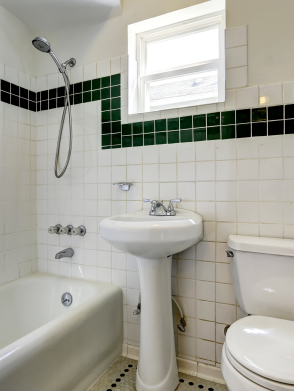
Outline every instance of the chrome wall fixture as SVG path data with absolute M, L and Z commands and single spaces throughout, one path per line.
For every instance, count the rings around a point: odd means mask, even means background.
M 59 224 L 54 225 L 56 226 L 51 226 L 48 228 L 48 232 L 51 234 L 65 235 L 63 234 L 78 236 L 85 236 L 86 232 L 86 228 L 82 225 L 78 226 L 80 227 L 75 228 L 71 225 L 67 225 L 66 227 L 63 227 Z
M 73 257 L 74 253 L 73 249 L 69 248 L 64 249 L 66 250 L 62 250 L 58 252 L 55 256 L 55 259 L 59 259 L 67 257 Z
M 117 185 L 121 186 L 121 190 L 125 191 L 129 191 L 130 190 L 130 186 L 133 184 L 129 182 L 120 182 L 118 183 L 113 183 L 113 185 Z
M 70 81 L 69 76 L 67 72 L 67 66 L 74 67 L 77 61 L 73 58 L 70 59 L 61 64 L 56 56 L 51 49 L 51 45 L 45 38 L 41 37 L 36 37 L 32 42 L 33 46 L 40 51 L 45 53 L 49 53 L 63 77 L 65 85 L 65 101 L 64 108 L 61 120 L 60 128 L 58 137 L 56 153 L 55 160 L 55 167 L 54 171 L 57 178 L 61 178 L 64 174 L 66 170 L 70 160 L 72 148 L 72 119 L 71 110 L 69 88 L 70 90 Z M 67 158 L 64 166 L 60 174 L 58 174 L 57 169 L 60 150 L 60 146 L 65 119 L 67 110 L 68 111 L 69 123 L 69 146 Z

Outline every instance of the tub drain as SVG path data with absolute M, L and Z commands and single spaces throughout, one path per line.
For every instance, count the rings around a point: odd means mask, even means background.
M 73 296 L 69 293 L 67 292 L 63 294 L 61 298 L 61 303 L 65 306 L 67 307 L 71 305 L 73 300 L 72 297 Z

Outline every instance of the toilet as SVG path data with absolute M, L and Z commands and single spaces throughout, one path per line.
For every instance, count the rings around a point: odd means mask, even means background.
M 238 304 L 249 316 L 237 321 L 229 327 L 222 352 L 221 365 L 223 375 L 229 391 L 254 391 L 271 390 L 275 391 L 294 390 L 294 240 L 256 237 L 235 235 L 230 235 L 228 241 L 231 272 L 234 291 Z

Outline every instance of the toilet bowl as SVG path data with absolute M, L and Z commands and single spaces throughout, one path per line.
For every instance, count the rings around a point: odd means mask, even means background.
M 259 391 L 264 390 L 283 391 L 290 390 L 294 391 L 294 322 L 267 317 L 255 316 L 251 316 L 240 320 L 236 322 L 229 328 L 223 348 L 222 355 L 222 370 L 227 386 L 230 391 Z
M 294 391 L 294 303 L 293 299 L 294 289 L 294 240 L 247 237 L 235 235 L 230 235 L 228 242 L 230 248 L 231 268 L 234 290 L 238 303 L 243 310 L 251 315 L 239 320 L 232 324 L 228 330 L 222 352 L 221 365 L 223 375 L 229 391 L 260 391 L 264 390 L 283 391 Z

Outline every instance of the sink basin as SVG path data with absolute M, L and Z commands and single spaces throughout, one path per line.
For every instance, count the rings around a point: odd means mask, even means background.
M 136 391 L 174 391 L 179 383 L 174 341 L 174 336 L 171 295 L 171 278 L 172 254 L 178 253 L 199 242 L 203 236 L 203 227 L 201 215 L 180 209 L 175 209 L 177 216 L 149 216 L 149 210 L 107 218 L 100 223 L 100 236 L 118 249 L 136 256 L 140 278 L 141 300 L 140 345 L 140 352 L 136 378 Z
M 180 209 L 175 209 L 177 216 L 149 216 L 149 210 L 143 210 L 135 213 L 116 216 L 103 220 L 100 226 L 100 232 L 101 236 L 119 250 L 132 254 L 139 257 L 150 258 L 155 258 L 167 256 L 180 252 L 195 244 L 201 240 L 203 232 L 201 216 L 196 213 Z

